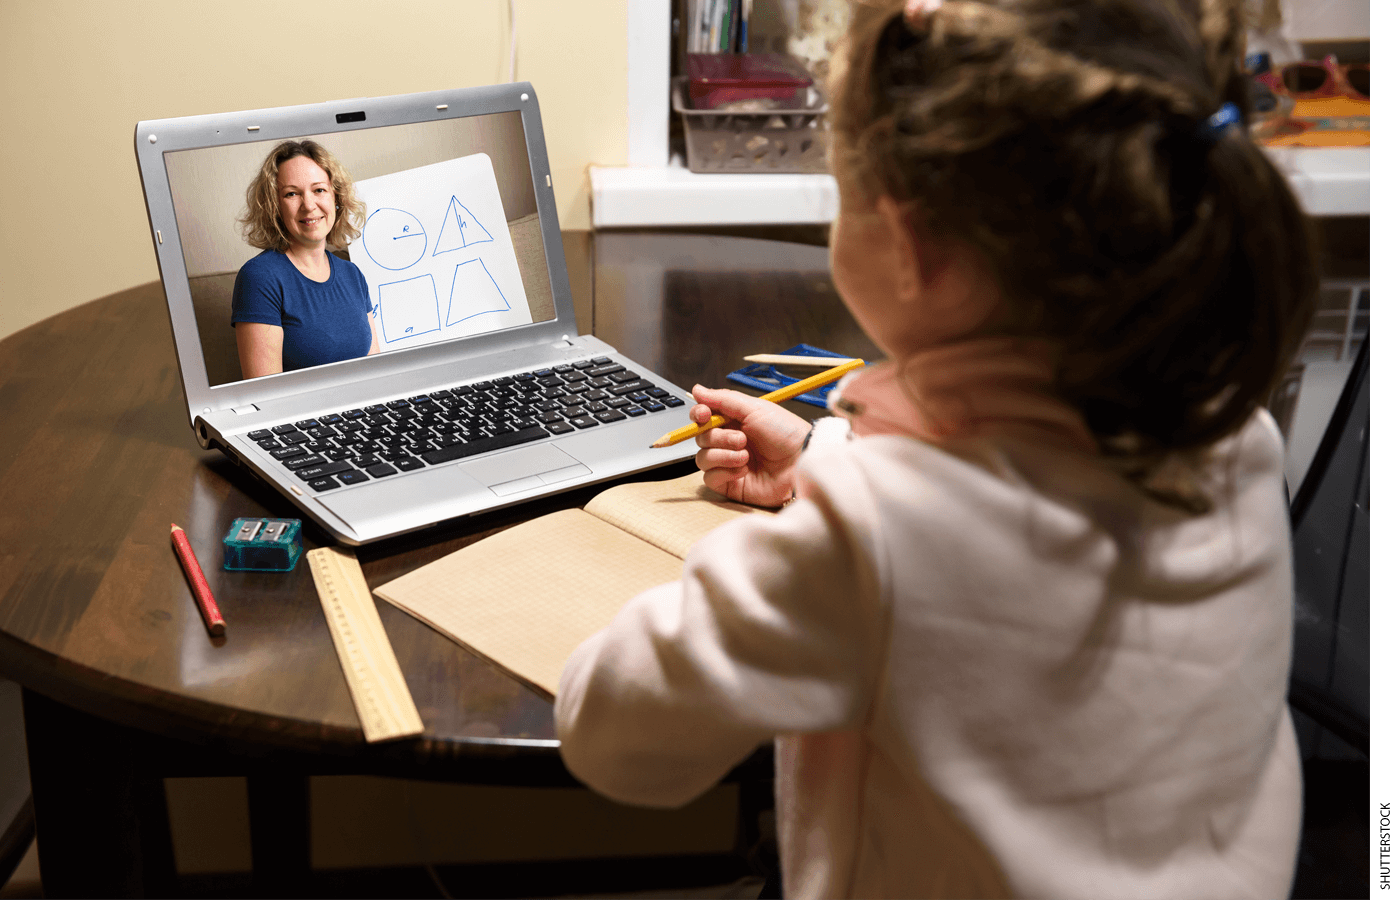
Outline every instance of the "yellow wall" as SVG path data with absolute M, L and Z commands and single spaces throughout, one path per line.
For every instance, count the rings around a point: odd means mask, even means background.
M 494 83 L 508 80 L 509 25 L 507 0 L 339 0 L 335 3 L 183 0 L 0 0 L 0 113 L 6 133 L 0 148 L 0 338 L 61 310 L 158 278 L 133 146 L 134 126 L 144 120 Z M 588 229 L 587 164 L 626 164 L 626 0 L 517 0 L 517 79 L 533 82 L 540 99 L 561 226 L 566 230 Z

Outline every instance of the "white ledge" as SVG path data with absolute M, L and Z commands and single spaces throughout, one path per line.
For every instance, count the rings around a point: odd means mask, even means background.
M 711 225 L 824 224 L 834 220 L 839 206 L 835 180 L 826 174 L 695 174 L 674 161 L 667 167 L 590 167 L 593 228 L 612 228 Z M 1370 215 L 1369 147 L 1349 148 L 1270 148 L 1267 152 L 1292 184 L 1306 212 L 1316 216 Z
M 695 225 L 822 224 L 834 220 L 838 207 L 835 181 L 829 174 L 697 174 L 675 164 L 662 168 L 615 168 L 594 166 L 590 168 L 593 226 L 599 228 Z
M 1316 216 L 1370 215 L 1370 147 L 1287 147 L 1266 149 L 1268 154 L 1292 185 L 1305 211 Z

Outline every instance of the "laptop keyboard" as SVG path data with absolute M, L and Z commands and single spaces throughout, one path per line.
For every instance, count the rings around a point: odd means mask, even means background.
M 688 403 L 605 356 L 585 361 L 516 374 L 258 430 L 248 434 L 268 454 L 318 492 L 380 479 L 488 452 L 683 406 Z

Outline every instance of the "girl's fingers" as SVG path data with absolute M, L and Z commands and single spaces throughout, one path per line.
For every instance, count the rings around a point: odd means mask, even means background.
M 706 406 L 709 413 L 717 413 L 737 422 L 741 422 L 754 413 L 771 405 L 768 401 L 735 391 L 726 389 L 712 389 L 696 384 L 691 392 L 698 404 Z
M 749 456 L 747 450 L 727 450 L 703 449 L 696 455 L 696 463 L 699 468 L 705 471 L 710 471 L 715 469 L 732 470 L 738 475 L 748 462 Z
M 746 448 L 748 439 L 744 432 L 736 428 L 722 428 L 710 429 L 696 436 L 697 445 L 703 449 L 742 450 Z
M 726 488 L 740 477 L 739 473 L 732 469 L 714 468 L 704 471 L 703 478 L 705 485 L 714 491 L 729 496 Z

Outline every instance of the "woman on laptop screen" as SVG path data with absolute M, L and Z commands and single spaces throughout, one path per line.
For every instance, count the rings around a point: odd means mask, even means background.
M 379 353 L 367 283 L 355 264 L 329 253 L 328 248 L 342 249 L 358 237 L 365 218 L 364 207 L 345 168 L 323 147 L 312 141 L 286 141 L 273 149 L 246 190 L 246 208 L 239 220 L 247 243 L 264 251 L 241 266 L 234 284 L 231 315 L 243 378 L 251 378 Z

